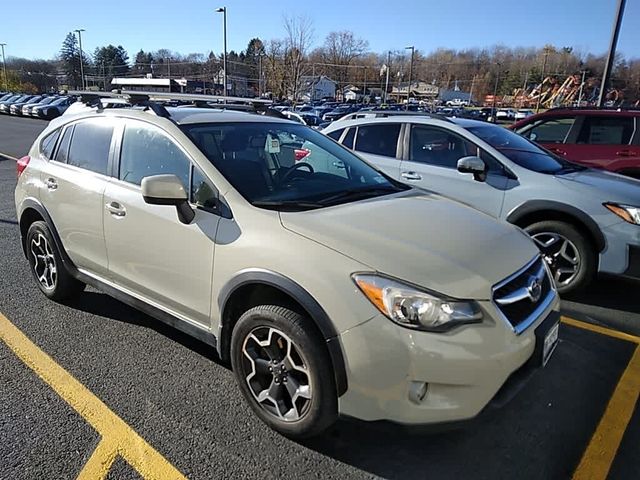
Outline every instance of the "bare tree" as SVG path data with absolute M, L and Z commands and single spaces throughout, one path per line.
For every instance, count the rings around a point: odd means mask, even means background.
M 314 32 L 312 21 L 307 17 L 302 16 L 294 17 L 284 16 L 284 24 L 286 35 L 284 42 L 285 49 L 284 56 L 286 71 L 286 81 L 287 91 L 291 93 L 294 103 L 298 99 L 301 83 L 302 76 L 306 74 L 308 67 L 306 61 L 306 57 L 313 40 Z
M 271 92 L 273 97 L 278 98 L 282 98 L 285 94 L 284 74 L 285 70 L 283 58 L 284 54 L 284 43 L 282 40 L 274 39 L 266 43 L 265 54 L 265 76 L 267 85 L 267 89 Z
M 329 71 L 336 81 L 340 84 L 344 84 L 350 76 L 349 67 L 354 60 L 363 56 L 367 52 L 369 45 L 367 41 L 356 37 L 352 31 L 338 31 L 336 32 L 330 32 L 325 39 L 323 47 L 321 50 L 326 63 L 330 64 Z

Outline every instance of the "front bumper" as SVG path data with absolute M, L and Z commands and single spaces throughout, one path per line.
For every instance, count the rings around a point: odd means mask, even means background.
M 601 273 L 626 276 L 640 279 L 640 226 L 621 221 L 621 222 L 602 229 L 602 231 L 606 239 L 606 248 L 600 253 L 599 264 L 599 272 Z
M 339 408 L 342 415 L 368 421 L 387 421 L 407 425 L 418 425 L 466 420 L 474 417 L 488 405 L 512 374 L 519 369 L 531 358 L 535 348 L 535 329 L 553 312 L 559 311 L 559 300 L 557 294 L 547 309 L 531 327 L 518 335 L 500 317 L 494 305 L 489 302 L 480 302 L 486 315 L 483 323 L 459 328 L 445 334 L 438 334 L 409 330 L 395 324 L 382 315 L 345 332 L 341 336 L 348 378 L 349 389 L 339 400 Z M 426 383 L 426 394 L 421 398 L 419 393 Z

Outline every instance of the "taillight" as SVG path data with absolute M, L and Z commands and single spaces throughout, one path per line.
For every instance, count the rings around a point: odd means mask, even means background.
M 28 156 L 24 156 L 18 160 L 16 166 L 17 174 L 18 178 L 23 172 L 26 168 L 29 163 L 30 159 L 30 157 Z
M 302 160 L 306 157 L 311 153 L 309 149 L 300 148 L 302 149 L 294 149 L 295 161 L 298 162 Z

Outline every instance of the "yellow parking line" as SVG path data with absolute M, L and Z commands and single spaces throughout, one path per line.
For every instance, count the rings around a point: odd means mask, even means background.
M 113 460 L 109 463 L 114 445 L 119 453 L 143 478 L 165 480 L 186 478 L 172 465 L 90 391 L 79 382 L 32 342 L 0 312 L 0 338 L 12 351 L 100 434 L 102 439 L 82 473 L 82 478 L 103 478 L 108 471 L 99 467 L 108 463 L 110 468 Z
M 562 317 L 563 323 L 594 332 L 638 344 L 610 399 L 605 411 L 573 476 L 573 480 L 602 480 L 606 479 L 614 460 L 627 427 L 631 419 L 640 394 L 640 337 L 628 334 L 566 317 Z
M 118 450 L 118 445 L 102 438 L 93 453 L 81 471 L 76 480 L 102 480 L 106 477 L 114 462 L 117 456 Z
M 575 327 L 584 329 L 623 340 L 635 343 L 640 345 L 640 337 L 593 324 L 573 319 L 573 318 L 562 316 L 562 322 Z

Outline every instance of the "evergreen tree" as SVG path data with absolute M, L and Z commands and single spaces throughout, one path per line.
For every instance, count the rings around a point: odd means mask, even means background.
M 81 78 L 80 57 L 80 52 L 76 35 L 72 32 L 69 32 L 66 37 L 62 45 L 60 53 L 60 60 L 65 74 L 67 78 L 67 84 L 74 88 L 80 88 L 82 84 Z M 87 58 L 83 55 L 82 61 L 84 62 L 85 72 L 86 73 L 88 65 Z
M 129 58 L 127 53 L 122 46 L 115 47 L 111 44 L 105 47 L 97 47 L 94 53 L 94 61 L 97 75 L 103 77 L 105 84 L 105 89 L 109 85 L 113 77 L 121 76 L 126 74 L 130 71 Z

